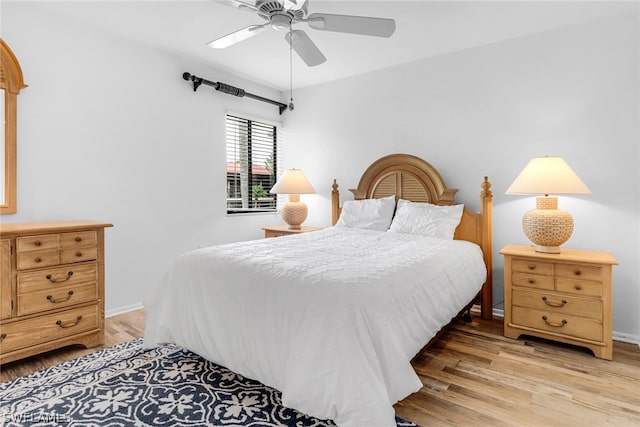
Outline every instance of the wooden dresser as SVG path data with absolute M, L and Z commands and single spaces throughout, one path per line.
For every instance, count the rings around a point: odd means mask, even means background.
M 104 343 L 104 229 L 113 225 L 94 221 L 58 221 L 52 222 L 0 224 L 0 364 L 72 344 L 79 344 L 90 347 Z
M 602 252 L 564 249 L 558 254 L 537 253 L 531 246 L 506 245 L 500 252 L 504 257 L 504 336 L 517 339 L 521 334 L 531 335 L 590 348 L 597 357 L 612 360 L 612 266 L 619 264 L 610 253 Z

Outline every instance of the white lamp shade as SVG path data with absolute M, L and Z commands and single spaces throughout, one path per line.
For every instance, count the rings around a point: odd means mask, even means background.
M 576 174 L 561 157 L 546 156 L 542 157 L 533 158 L 516 178 L 505 193 L 510 195 L 525 194 L 590 194 L 592 193 Z
M 270 193 L 275 194 L 315 194 L 316 192 L 304 174 L 301 169 L 290 169 L 285 171 L 281 177 L 277 181 L 275 185 L 271 188 Z

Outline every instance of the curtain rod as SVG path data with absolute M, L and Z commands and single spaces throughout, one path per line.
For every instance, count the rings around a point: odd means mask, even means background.
M 247 92 L 245 90 L 220 82 L 213 82 L 200 77 L 198 77 L 187 72 L 184 72 L 182 76 L 184 80 L 191 80 L 193 83 L 193 90 L 196 91 L 201 84 L 213 87 L 216 90 L 231 95 L 239 97 L 247 97 L 275 105 L 279 107 L 279 113 L 282 114 L 287 108 L 287 104 L 276 101 L 257 95 Z

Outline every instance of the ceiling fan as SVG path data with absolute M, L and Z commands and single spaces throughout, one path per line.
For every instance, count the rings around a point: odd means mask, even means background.
M 318 13 L 308 14 L 308 0 L 256 0 L 254 4 L 248 0 L 217 0 L 220 3 L 240 9 L 256 13 L 259 17 L 267 22 L 262 24 L 249 26 L 207 43 L 209 47 L 221 49 L 228 47 L 254 36 L 269 28 L 279 31 L 286 31 L 285 38 L 292 48 L 308 66 L 315 66 L 324 63 L 327 59 L 304 31 L 292 28 L 293 25 L 302 22 L 317 30 L 356 34 L 383 37 L 389 37 L 395 32 L 395 23 L 393 19 L 346 15 Z

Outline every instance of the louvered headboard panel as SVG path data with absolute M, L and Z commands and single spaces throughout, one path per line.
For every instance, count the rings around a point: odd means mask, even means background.
M 395 195 L 397 200 L 401 198 L 417 202 L 428 202 L 440 205 L 449 205 L 455 203 L 454 196 L 458 189 L 448 189 L 438 171 L 427 162 L 417 157 L 405 154 L 393 154 L 382 158 L 372 164 L 362 176 L 357 188 L 352 190 L 355 199 L 377 198 Z

